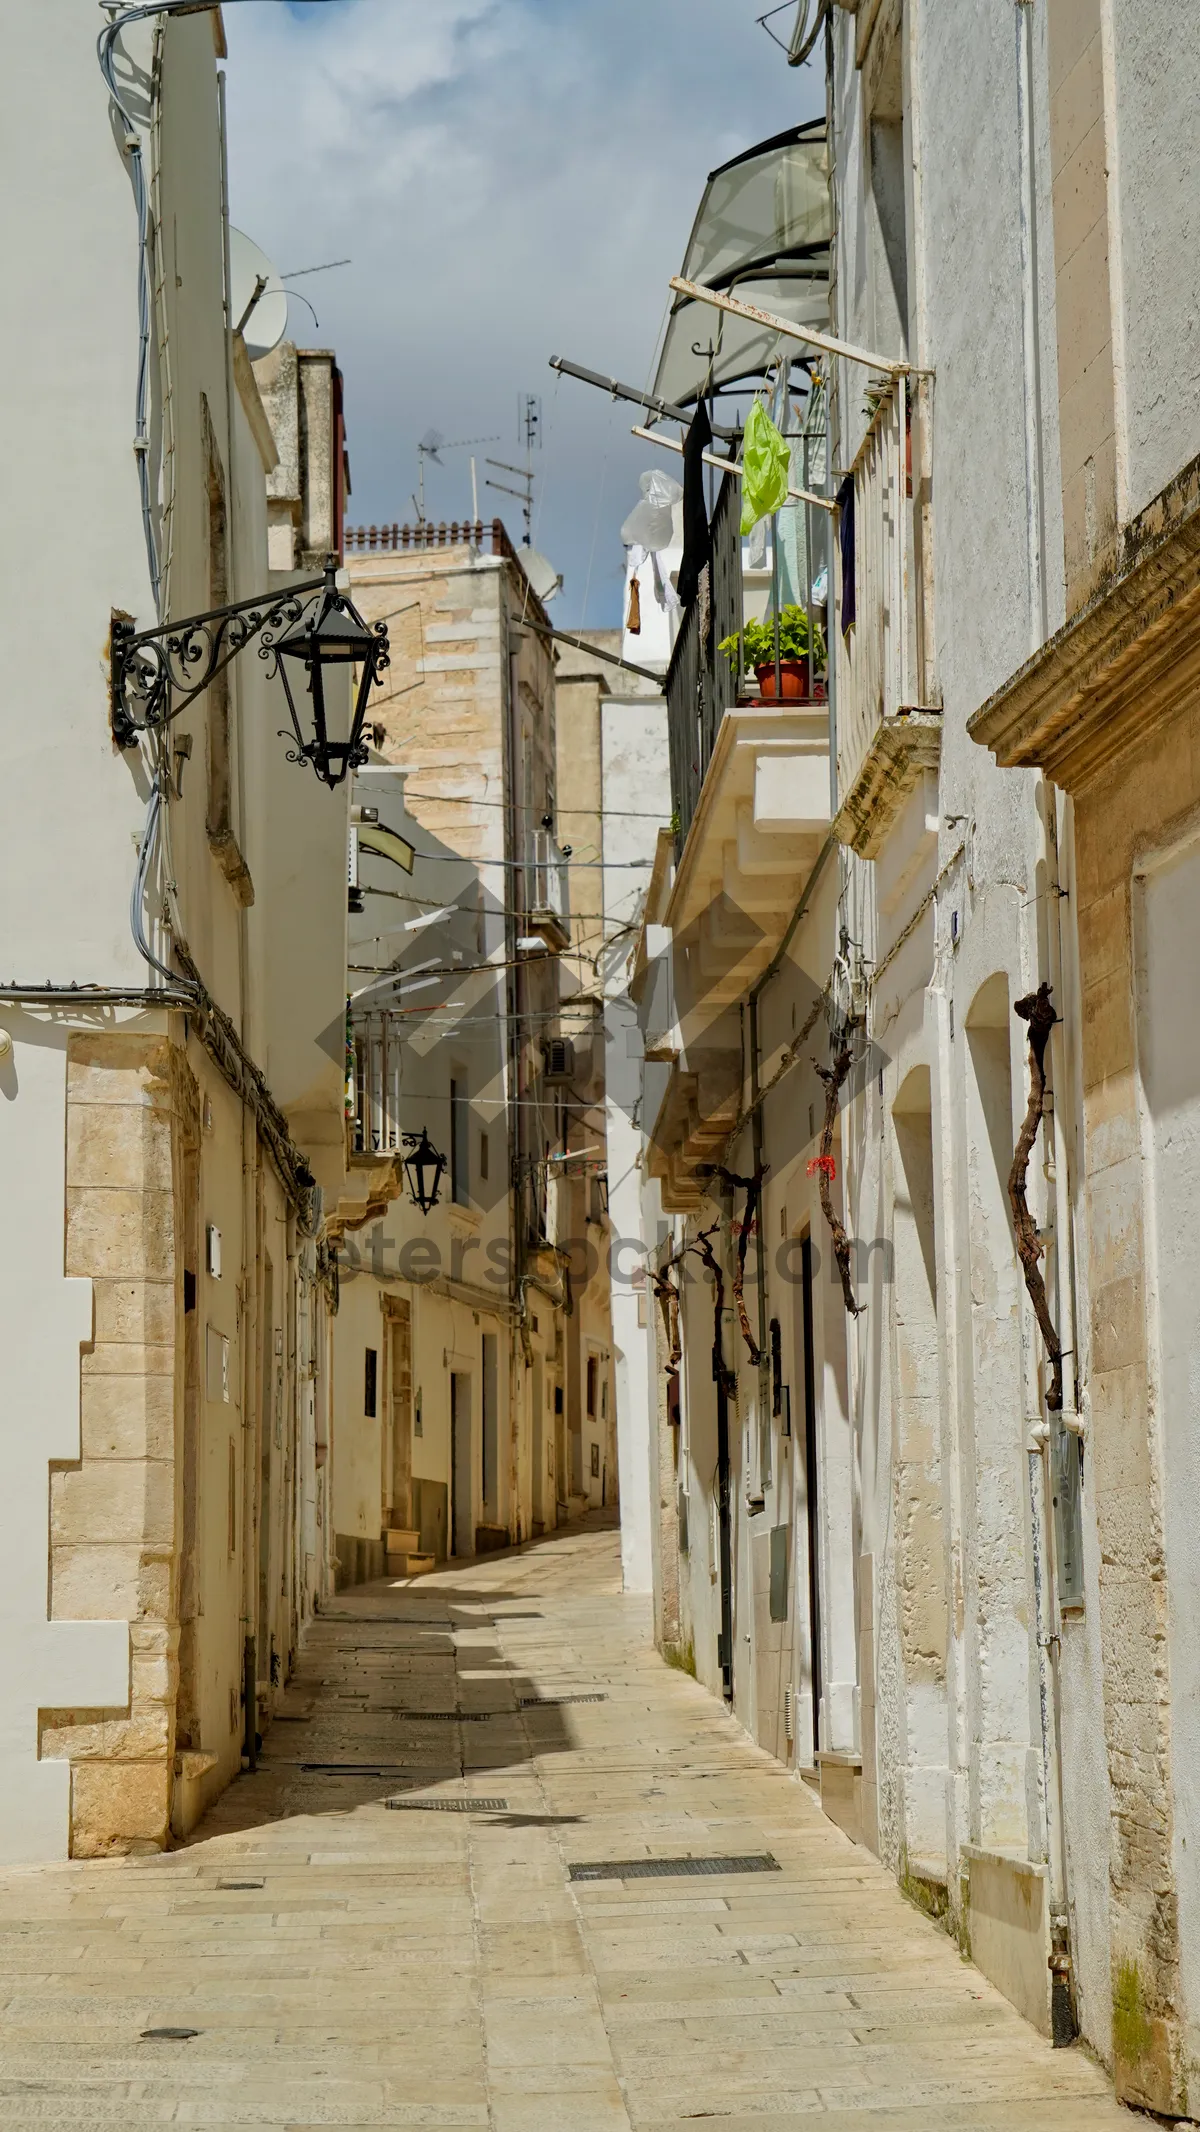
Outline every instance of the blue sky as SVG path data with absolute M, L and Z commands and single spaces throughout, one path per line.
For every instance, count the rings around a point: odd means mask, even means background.
M 764 0 L 332 0 L 322 7 L 271 4 L 227 8 L 232 216 L 285 271 L 350 255 L 353 266 L 300 281 L 321 322 L 294 303 L 290 330 L 304 343 L 335 346 L 345 374 L 355 522 L 411 518 L 416 442 L 432 425 L 450 439 L 499 435 L 475 454 L 515 460 L 518 396 L 537 392 L 544 406 L 535 539 L 566 577 L 555 615 L 564 624 L 610 625 L 618 621 L 622 564 L 618 528 L 637 496 L 637 473 L 662 459 L 628 436 L 632 412 L 546 368 L 553 352 L 641 384 L 647 377 L 673 271 L 677 271 L 707 170 L 749 144 L 823 108 L 823 83 L 811 66 L 796 74 L 754 20 Z M 432 517 L 466 516 L 470 502 L 468 452 L 454 452 L 427 474 L 426 508 Z M 520 506 L 484 490 L 480 514 L 500 513 L 520 538 Z

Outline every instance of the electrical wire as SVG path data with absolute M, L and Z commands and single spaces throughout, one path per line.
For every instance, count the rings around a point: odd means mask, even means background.
M 176 991 L 183 982 L 184 989 L 189 989 L 186 981 L 181 979 L 156 956 L 146 935 L 144 923 L 144 908 L 151 863 L 158 845 L 163 803 L 161 779 L 156 775 L 154 779 L 140 846 L 138 862 L 130 900 L 130 926 L 135 945 L 147 964 Z
M 163 574 L 158 531 L 155 527 L 150 468 L 151 443 L 148 425 L 152 311 L 156 308 L 152 279 L 153 216 L 140 132 L 134 116 L 123 98 L 116 71 L 118 40 L 129 26 L 151 18 L 211 11 L 194 0 L 142 0 L 142 4 L 122 9 L 100 30 L 96 46 L 98 65 L 123 130 L 122 150 L 128 166 L 138 228 L 138 354 L 135 390 L 134 452 L 136 457 L 145 546 L 156 617 L 163 618 Z M 299 4 L 332 4 L 332 0 L 299 0 Z M 250 0 L 226 0 L 226 4 L 250 4 Z M 269 0 L 269 4 L 284 4 L 284 0 Z
M 97 41 L 97 56 L 103 78 L 124 131 L 122 148 L 128 166 L 138 226 L 138 353 L 135 392 L 134 450 L 137 464 L 144 537 L 156 617 L 162 618 L 162 583 L 158 539 L 153 517 L 150 477 L 150 441 L 147 423 L 148 412 L 152 298 L 150 261 L 151 213 L 141 139 L 133 116 L 124 102 L 116 78 L 115 46 L 121 33 L 134 22 L 172 11 L 172 0 L 151 0 L 151 4 L 128 8 L 102 30 Z
M 157 330 L 162 383 L 161 415 L 162 447 L 160 471 L 159 542 L 162 612 L 170 614 L 172 567 L 174 559 L 178 445 L 163 237 L 164 217 L 162 206 L 162 73 L 166 23 L 160 18 L 155 27 L 152 72 L 150 127 L 150 208 L 154 258 L 153 312 Z
M 359 892 L 366 895 L 398 901 L 416 906 L 421 909 L 446 916 L 447 920 L 461 916 L 472 918 L 480 915 L 478 906 L 464 905 L 446 906 L 438 900 L 415 897 L 402 892 L 372 887 L 359 883 Z M 605 925 L 614 914 L 573 912 L 569 914 L 575 923 Z M 485 908 L 484 915 L 522 917 L 528 915 L 514 907 L 489 903 Z M 405 923 L 416 927 L 419 921 L 409 921 Z M 622 926 L 621 931 L 629 930 L 627 926 Z
M 604 819 L 642 819 L 658 821 L 665 827 L 669 826 L 669 818 L 660 810 L 619 809 L 602 807 L 566 807 L 555 804 L 555 816 L 594 817 Z M 412 790 L 406 784 L 404 796 L 405 802 L 410 798 L 428 802 L 506 809 L 508 802 L 457 794 L 437 794 Z M 538 809 L 534 804 L 514 801 L 513 812 L 543 814 L 546 809 Z
M 528 862 L 524 860 L 426 852 L 416 851 L 415 860 L 469 866 L 480 871 L 486 868 L 502 867 L 523 872 L 528 871 Z M 563 862 L 577 870 L 630 870 L 653 867 L 654 861 L 650 858 L 627 861 L 577 861 L 572 858 Z

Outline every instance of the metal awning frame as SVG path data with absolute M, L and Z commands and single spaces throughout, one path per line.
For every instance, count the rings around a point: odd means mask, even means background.
M 924 370 L 905 361 L 882 356 L 809 327 L 801 327 L 779 316 L 712 288 L 674 276 L 668 286 L 679 295 L 724 311 L 834 357 L 839 357 L 893 378 L 905 376 L 932 376 L 932 371 Z

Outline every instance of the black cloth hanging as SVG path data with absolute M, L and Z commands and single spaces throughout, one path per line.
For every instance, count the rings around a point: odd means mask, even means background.
M 841 587 L 839 622 L 843 638 L 847 636 L 856 619 L 855 549 L 855 487 L 852 475 L 847 475 L 837 493 Z
M 695 598 L 701 572 L 711 559 L 711 537 L 705 500 L 703 455 L 711 446 L 712 434 L 706 403 L 700 400 L 684 443 L 683 506 L 683 553 L 677 580 L 677 591 L 681 605 L 686 608 Z

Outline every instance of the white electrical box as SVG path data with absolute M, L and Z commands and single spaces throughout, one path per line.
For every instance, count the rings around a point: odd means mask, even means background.
M 208 1224 L 206 1228 L 206 1268 L 209 1275 L 215 1278 L 220 1278 L 222 1269 L 221 1262 L 222 1241 L 221 1232 L 214 1224 Z

